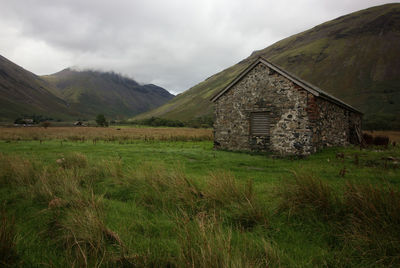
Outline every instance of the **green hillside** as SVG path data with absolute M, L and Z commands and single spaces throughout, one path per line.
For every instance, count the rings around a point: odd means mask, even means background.
M 64 120 L 79 116 L 78 113 L 69 110 L 66 102 L 52 93 L 51 85 L 49 85 L 46 81 L 8 60 L 0 55 L 0 121 L 9 121 L 27 115 L 39 115 L 56 119 L 62 119 Z
M 195 117 L 212 116 L 212 104 L 208 99 L 225 87 L 230 81 L 260 55 L 278 65 L 352 105 L 364 112 L 365 126 L 372 128 L 400 128 L 400 4 L 388 4 L 363 10 L 343 16 L 282 40 L 264 49 L 254 52 L 251 56 L 202 82 L 181 94 L 166 104 L 154 110 L 140 115 L 135 118 L 143 118 L 153 116 L 174 119 L 187 120 Z
M 141 113 L 157 107 L 165 103 L 174 97 L 169 92 L 162 88 L 152 84 L 142 85 L 133 80 L 115 73 L 109 72 L 87 71 L 77 71 L 70 69 L 66 69 L 57 73 L 41 77 L 51 84 L 58 91 L 55 93 L 61 95 L 69 104 L 71 110 L 78 111 L 88 117 L 92 117 L 100 113 L 104 114 L 108 117 L 112 118 L 121 119 Z

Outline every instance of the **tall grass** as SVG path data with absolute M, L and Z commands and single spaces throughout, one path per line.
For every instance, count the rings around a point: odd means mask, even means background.
M 69 204 L 71 207 L 67 209 L 62 217 L 60 217 L 60 222 L 56 226 L 58 235 L 56 237 L 56 244 L 66 251 L 67 255 L 67 259 L 71 266 L 79 265 L 90 266 L 100 266 L 103 262 L 107 262 L 113 259 L 114 255 L 122 255 L 123 243 L 117 234 L 107 228 L 104 222 L 104 212 L 101 198 L 98 197 L 93 195 Z
M 305 211 L 310 211 L 319 215 L 325 218 L 328 218 L 337 212 L 338 204 L 338 199 L 333 192 L 332 188 L 326 183 L 320 179 L 308 174 L 300 174 L 294 173 L 293 179 L 286 180 L 279 188 L 278 194 L 281 198 L 279 209 L 288 211 L 289 215 L 303 215 Z
M 2 181 L 7 185 L 22 192 L 28 198 L 43 208 L 39 213 L 45 220 L 45 228 L 38 231 L 43 240 L 54 246 L 65 259 L 61 262 L 71 267 L 128 266 L 136 266 L 145 267 L 163 265 L 174 267 L 239 267 L 246 266 L 257 267 L 278 262 L 279 256 L 270 243 L 257 243 L 253 245 L 244 245 L 242 239 L 246 239 L 242 233 L 256 226 L 267 228 L 267 211 L 263 207 L 254 191 L 252 182 L 240 183 L 229 173 L 221 172 L 213 173 L 201 180 L 188 177 L 180 167 L 170 170 L 161 165 L 147 164 L 136 170 L 123 171 L 120 160 L 101 162 L 94 164 L 89 161 L 85 155 L 78 153 L 68 153 L 50 165 L 45 165 L 7 155 L 0 155 L 0 166 L 7 171 L 2 174 Z M 109 199 L 132 202 L 152 213 L 164 215 L 176 224 L 176 238 L 180 245 L 172 256 L 157 255 L 149 248 L 149 252 L 138 254 L 127 247 L 118 234 L 106 225 L 104 203 Z M 98 185 L 106 180 L 113 184 L 114 190 L 110 192 Z M 12 248 L 13 244 L 9 242 L 7 248 Z M 101 193 L 103 189 L 105 199 Z
M 237 227 L 246 228 L 251 228 L 257 225 L 267 226 L 267 211 L 261 204 L 255 195 L 251 180 L 244 184 L 238 183 L 231 173 L 223 172 L 210 173 L 203 181 L 196 181 L 189 177 L 179 168 L 172 171 L 167 171 L 167 169 L 159 165 L 155 166 L 151 164 L 145 165 L 139 170 L 129 175 L 125 181 L 130 189 L 136 193 L 135 200 L 150 209 L 156 209 L 170 214 L 181 213 L 193 216 L 204 212 L 208 213 L 212 212 L 221 215 L 225 215 L 224 219 Z M 124 188 L 121 193 L 125 193 Z
M 4 204 L 0 211 L 0 265 L 3 267 L 11 267 L 15 266 L 19 261 L 19 257 L 17 252 L 16 243 L 15 217 L 8 216 L 6 212 Z
M 178 254 L 174 259 L 154 259 L 154 255 L 137 257 L 131 261 L 140 267 L 142 262 L 147 262 L 146 266 L 154 263 L 177 267 L 253 267 L 264 266 L 269 263 L 276 263 L 279 259 L 278 254 L 270 244 L 266 243 L 243 248 L 243 241 L 234 242 L 231 235 L 239 230 L 251 228 L 256 226 L 267 227 L 267 213 L 255 195 L 251 181 L 245 184 L 238 183 L 231 174 L 224 172 L 212 173 L 203 180 L 199 181 L 189 177 L 183 172 L 181 167 L 169 170 L 161 164 L 146 163 L 139 169 L 126 174 L 120 181 L 121 185 L 120 190 L 106 193 L 106 197 L 112 199 L 116 198 L 123 201 L 133 200 L 149 210 L 166 215 L 174 219 L 180 246 Z M 127 194 L 132 196 L 127 198 Z
M 64 157 L 61 158 L 56 161 L 59 165 L 65 169 L 78 168 L 84 168 L 86 167 L 88 163 L 87 158 L 86 156 L 82 154 L 77 152 L 73 152 Z
M 289 215 L 295 214 L 312 221 L 328 220 L 332 227 L 336 231 L 338 240 L 342 242 L 340 246 L 345 254 L 349 254 L 363 266 L 382 265 L 396 267 L 400 266 L 400 192 L 392 186 L 374 186 L 367 184 L 359 184 L 347 183 L 344 189 L 334 191 L 332 187 L 320 179 L 309 176 L 299 176 L 295 174 L 295 179 L 278 190 L 281 198 L 280 209 L 288 212 Z
M 193 220 L 188 216 L 181 218 L 177 222 L 179 228 L 180 240 L 180 249 L 178 259 L 179 267 L 268 267 L 271 265 L 277 266 L 280 262 L 278 251 L 265 242 L 261 245 L 250 241 L 235 241 L 233 229 L 224 227 L 220 218 L 215 214 L 210 214 L 202 213 L 197 215 Z M 245 236 L 240 238 L 246 240 Z
M 0 185 L 11 185 L 15 186 L 22 185 L 27 185 L 32 184 L 36 177 L 36 172 L 35 167 L 33 162 L 23 158 L 16 156 L 9 156 L 5 155 L 0 152 Z
M 347 183 L 344 195 L 344 207 L 347 213 L 347 223 L 343 229 L 344 238 L 350 247 L 357 249 L 361 256 L 371 258 L 375 260 L 376 264 L 391 266 L 400 266 L 400 192 L 391 186 L 383 187 L 374 186 L 367 184 L 358 185 Z
M 65 254 L 65 261 L 71 266 L 96 267 L 113 259 L 123 253 L 123 244 L 117 233 L 107 228 L 104 222 L 104 211 L 102 203 L 102 197 L 94 194 L 93 184 L 97 177 L 102 177 L 106 174 L 111 175 L 110 168 L 88 167 L 87 156 L 77 153 L 72 153 L 67 155 L 55 166 L 39 166 L 33 169 L 34 164 L 27 160 L 11 156 L 0 155 L 0 167 L 6 171 L 1 177 L 3 183 L 7 183 L 13 187 L 19 188 L 26 196 L 43 205 L 44 209 L 41 213 L 47 215 L 46 229 L 40 231 L 44 239 L 48 240 Z M 4 254 L 8 256 L 12 253 L 5 252 L 7 248 L 12 250 L 13 246 L 11 239 L 13 234 L 10 226 L 12 222 L 8 224 L 4 215 L 2 213 L 2 224 L 0 232 Z
M 207 199 L 210 206 L 214 209 L 220 207 L 223 212 L 225 212 L 225 219 L 230 220 L 230 224 L 233 224 L 238 227 L 246 229 L 250 229 L 257 225 L 268 226 L 267 213 L 267 209 L 258 199 L 255 193 L 252 180 L 248 180 L 246 184 L 239 184 L 232 174 L 225 172 L 218 172 L 216 173 L 211 173 L 207 186 L 204 191 L 204 195 Z
M 242 181 L 229 172 L 214 171 L 200 177 L 189 177 L 183 166 L 168 167 L 158 163 L 146 163 L 134 169 L 128 169 L 120 159 L 105 160 L 95 162 L 82 153 L 65 153 L 61 158 L 45 163 L 0 153 L 0 193 L 18 193 L 18 201 L 14 194 L 9 203 L 17 208 L 17 214 L 6 213 L 0 230 L 0 234 L 5 250 L 14 262 L 35 266 L 37 262 L 30 263 L 26 252 L 18 249 L 23 236 L 16 236 L 20 226 L 29 226 L 20 223 L 38 218 L 43 221 L 28 232 L 37 232 L 40 247 L 52 245 L 54 264 L 43 258 L 42 262 L 57 266 L 90 267 L 271 267 L 293 264 L 293 260 L 287 260 L 286 243 L 291 243 L 291 232 L 321 230 L 311 239 L 321 239 L 319 246 L 326 247 L 316 256 L 309 257 L 297 247 L 289 255 L 297 260 L 308 258 L 302 265 L 317 263 L 323 265 L 400 266 L 400 192 L 395 188 L 387 185 L 379 187 L 373 185 L 336 183 L 303 173 L 294 173 L 293 178 L 285 180 L 278 189 L 279 210 L 275 211 L 260 196 L 260 189 L 255 189 L 252 180 Z M 26 205 L 35 207 L 35 216 L 25 217 L 26 211 L 17 207 Z M 298 254 L 303 256 L 296 259 Z

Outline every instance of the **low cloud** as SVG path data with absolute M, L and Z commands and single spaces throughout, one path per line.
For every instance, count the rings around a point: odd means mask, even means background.
M 252 51 L 261 49 L 281 39 L 312 27 L 323 22 L 354 11 L 372 6 L 386 3 L 386 1 L 345 0 L 329 1 L 307 0 L 298 1 L 226 0 L 210 0 L 198 1 L 172 0 L 168 1 L 158 0 L 139 1 L 121 0 L 108 1 L 54 0 L 40 0 L 14 1 L 0 0 L 0 54 L 29 70 L 38 74 L 49 74 L 71 66 L 118 72 L 135 78 L 142 83 L 152 83 L 162 86 L 174 93 L 182 92 L 211 75 L 224 69 L 250 55 Z

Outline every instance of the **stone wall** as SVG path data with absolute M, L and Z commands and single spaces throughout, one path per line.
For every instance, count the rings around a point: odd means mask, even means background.
M 361 116 L 326 100 L 313 95 L 283 76 L 270 69 L 266 65 L 259 63 L 227 92 L 216 101 L 214 131 L 214 146 L 218 149 L 245 151 L 270 151 L 282 155 L 307 155 L 314 152 L 318 149 L 327 146 L 343 146 L 348 144 L 351 133 L 351 126 L 357 124 L 361 126 Z M 269 134 L 260 136 L 251 135 L 250 122 L 252 112 L 266 112 L 268 118 Z
M 318 114 L 317 118 L 313 123 L 313 142 L 316 148 L 320 149 L 324 147 L 337 146 L 346 146 L 352 143 L 357 143 L 357 140 L 354 135 L 356 135 L 353 127 L 358 126 L 361 130 L 361 114 L 353 112 L 343 107 L 333 103 L 325 99 L 314 97 L 316 103 L 317 113 Z
M 215 147 L 228 150 L 255 151 L 272 151 L 283 155 L 288 154 L 297 154 L 301 155 L 308 154 L 314 151 L 311 143 L 312 131 L 309 127 L 308 117 L 306 109 L 307 103 L 307 92 L 289 80 L 260 63 L 255 67 L 243 78 L 237 83 L 227 92 L 216 101 L 215 114 L 216 115 L 214 127 Z M 265 136 L 254 136 L 250 135 L 250 117 L 252 112 L 262 112 L 268 112 L 268 117 L 270 129 L 270 134 Z

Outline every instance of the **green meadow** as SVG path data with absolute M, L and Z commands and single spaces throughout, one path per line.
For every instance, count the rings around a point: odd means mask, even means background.
M 211 140 L 165 140 L 152 139 L 96 140 L 82 139 L 72 140 L 58 139 L 18 140 L 0 140 L 0 199 L 1 203 L 0 254 L 1 266 L 92 267 L 340 267 L 375 267 L 400 265 L 400 150 L 398 146 L 363 148 L 355 147 L 326 149 L 306 158 L 279 158 L 269 154 L 255 154 L 240 152 L 215 151 Z

